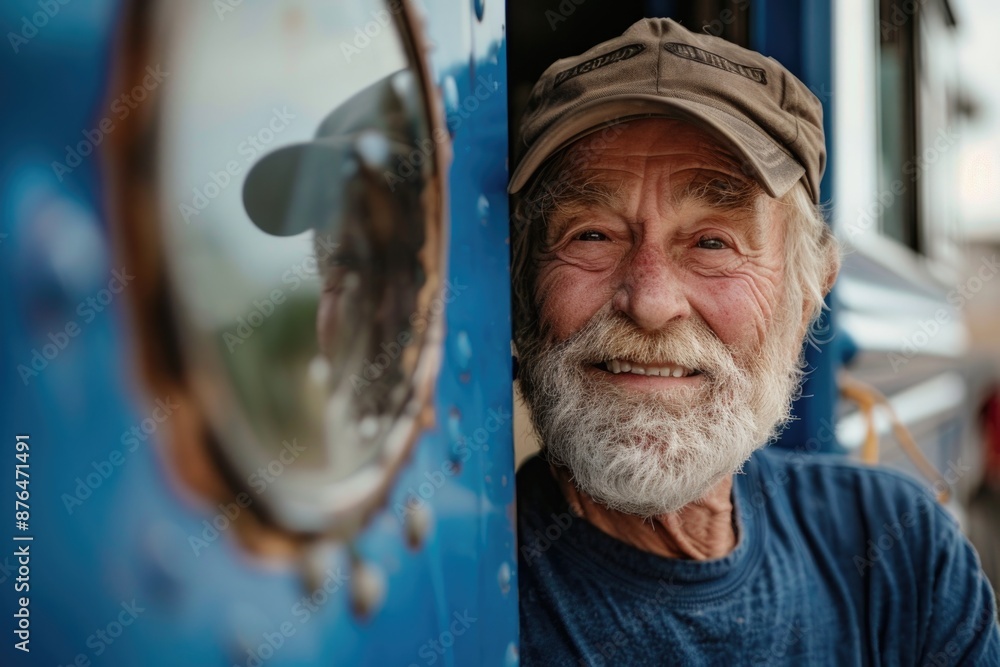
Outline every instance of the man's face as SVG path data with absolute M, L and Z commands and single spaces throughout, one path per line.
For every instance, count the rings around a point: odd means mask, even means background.
M 801 304 L 788 304 L 785 295 L 784 218 L 729 153 L 704 132 L 676 120 L 648 119 L 629 123 L 617 137 L 602 144 L 583 140 L 569 150 L 576 151 L 573 195 L 562 198 L 546 218 L 547 240 L 537 259 L 536 305 L 543 330 L 523 361 L 522 388 L 546 448 L 556 461 L 567 466 L 581 489 L 611 507 L 647 516 L 674 510 L 700 497 L 724 476 L 733 473 L 787 416 L 790 397 L 798 381 Z
M 609 193 L 608 202 L 585 202 L 575 211 L 571 206 L 548 219 L 550 255 L 540 262 L 537 288 L 542 318 L 551 325 L 554 338 L 561 340 L 580 330 L 606 303 L 629 318 L 638 328 L 655 333 L 676 320 L 701 318 L 718 338 L 735 351 L 751 351 L 761 345 L 782 293 L 784 254 L 782 220 L 776 220 L 769 197 L 756 196 L 756 210 L 733 209 L 687 195 L 713 187 L 748 190 L 749 180 L 713 140 L 692 126 L 673 120 L 649 119 L 633 122 L 595 158 L 585 160 L 584 179 Z M 684 386 L 699 382 L 698 376 L 668 379 L 622 373 L 604 379 L 637 391 Z

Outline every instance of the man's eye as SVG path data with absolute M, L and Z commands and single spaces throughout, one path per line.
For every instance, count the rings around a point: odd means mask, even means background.
M 599 232 L 591 230 L 589 230 L 581 233 L 576 236 L 576 240 L 587 241 L 598 241 L 607 240 L 607 237 L 603 234 Z
M 717 238 L 709 237 L 701 237 L 698 242 L 698 247 L 706 249 L 717 250 L 725 249 L 727 246 L 725 242 Z

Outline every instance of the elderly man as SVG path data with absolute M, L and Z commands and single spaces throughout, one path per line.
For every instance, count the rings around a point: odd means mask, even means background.
M 801 344 L 840 268 L 837 244 L 816 207 L 825 158 L 821 103 L 778 62 L 710 36 L 691 33 L 669 19 L 646 19 L 617 38 L 551 66 L 534 88 L 521 126 L 522 150 L 509 187 L 517 197 L 514 235 L 515 331 L 521 388 L 542 442 L 542 452 L 518 472 L 522 662 L 527 665 L 663 665 L 826 664 L 1000 665 L 1000 644 L 992 594 L 973 550 L 950 517 L 921 486 L 900 474 L 815 455 L 780 454 L 763 448 L 786 421 L 801 379 Z

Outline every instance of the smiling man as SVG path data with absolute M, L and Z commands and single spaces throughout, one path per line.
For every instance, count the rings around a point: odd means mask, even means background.
M 509 189 L 516 195 L 514 250 L 515 333 L 521 388 L 543 445 L 518 473 L 522 663 L 528 665 L 802 664 L 1000 664 L 994 600 L 974 552 L 953 521 L 921 486 L 900 475 L 818 455 L 777 454 L 764 447 L 785 423 L 801 379 L 801 344 L 839 270 L 838 245 L 816 207 L 825 158 L 821 103 L 778 62 L 710 36 L 693 34 L 669 19 L 646 19 L 615 39 L 549 67 L 534 89 L 521 125 L 522 146 Z

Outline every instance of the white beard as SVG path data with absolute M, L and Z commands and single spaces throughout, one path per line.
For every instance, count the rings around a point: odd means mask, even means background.
M 610 509 L 646 518 L 672 512 L 702 498 L 720 480 L 740 470 L 743 463 L 770 440 L 789 419 L 791 402 L 802 377 L 797 353 L 794 322 L 772 327 L 760 352 L 747 359 L 737 359 L 701 320 L 686 319 L 655 335 L 638 330 L 628 319 L 605 308 L 596 314 L 583 329 L 561 343 L 539 342 L 530 357 L 520 359 L 521 387 L 549 462 L 566 467 L 579 490 Z M 629 391 L 609 382 L 590 365 L 615 358 L 631 359 L 639 363 L 671 362 L 702 371 L 703 381 L 698 389 L 681 388 L 648 392 Z

